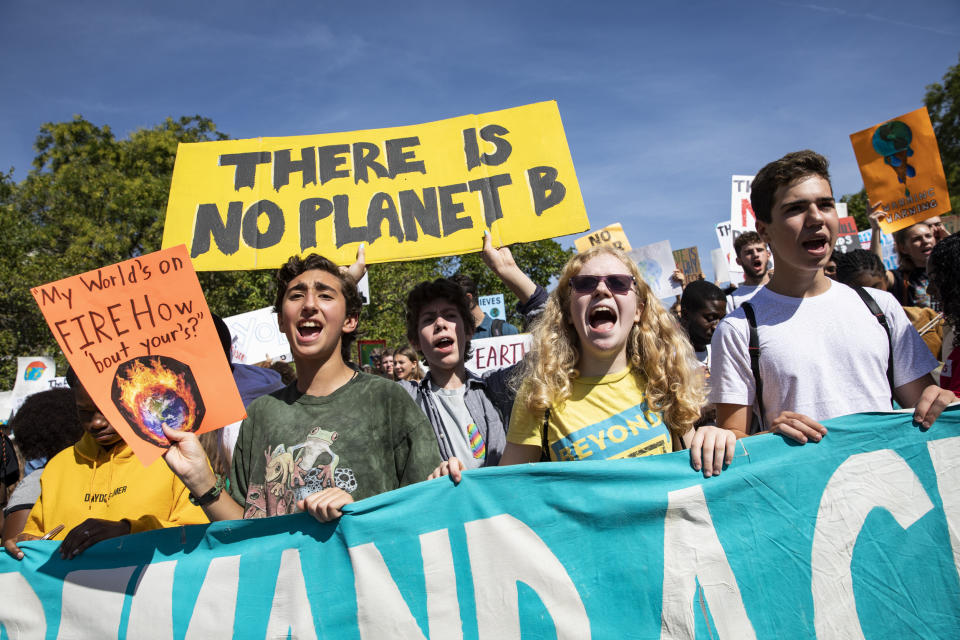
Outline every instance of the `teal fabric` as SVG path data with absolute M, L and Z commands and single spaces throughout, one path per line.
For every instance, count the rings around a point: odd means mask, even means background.
M 752 637 L 722 632 L 724 621 L 741 609 L 754 638 L 815 638 L 839 637 L 854 626 L 867 638 L 960 638 L 960 584 L 949 537 L 948 521 L 960 532 L 960 459 L 960 408 L 952 407 L 927 432 L 914 427 L 909 413 L 862 413 L 827 422 L 829 433 L 820 444 L 795 445 L 773 434 L 739 440 L 735 462 L 718 477 L 705 479 L 690 468 L 686 452 L 622 461 L 547 463 L 467 471 L 459 487 L 444 479 L 422 482 L 350 504 L 339 523 L 321 524 L 304 514 L 149 532 L 103 542 L 71 561 L 60 560 L 55 542 L 22 542 L 23 562 L 0 556 L 0 621 L 8 638 L 19 615 L 23 637 L 40 628 L 49 639 L 60 635 L 61 608 L 75 609 L 104 592 L 118 598 L 116 608 L 97 606 L 82 632 L 89 637 L 126 637 L 148 611 L 159 616 L 155 637 L 183 638 L 190 623 L 231 625 L 234 637 L 264 638 L 271 618 L 283 627 L 288 610 L 307 611 L 313 628 L 284 627 L 280 637 L 361 638 L 357 611 L 375 611 L 363 625 L 397 623 L 392 637 L 405 637 L 404 624 L 414 624 L 421 637 L 429 637 L 431 622 L 440 625 L 439 608 L 431 621 L 425 584 L 455 577 L 452 593 L 463 638 L 480 638 L 482 625 L 508 624 L 514 606 L 522 637 L 659 638 L 663 636 L 665 601 L 691 613 L 694 638 Z M 233 620 L 195 604 L 208 596 L 200 588 L 214 560 L 239 556 L 239 584 Z M 690 524 L 669 507 L 681 497 L 702 494 L 711 524 L 692 548 L 664 531 Z M 558 606 L 555 593 L 537 583 L 536 572 L 553 573 L 568 581 L 578 605 Z M 718 584 L 707 566 L 711 538 L 719 542 L 734 581 Z M 664 573 L 681 563 L 690 562 L 689 588 L 664 594 Z M 378 556 L 386 572 L 376 580 L 376 599 L 365 590 L 358 605 L 356 570 L 367 577 Z M 424 552 L 434 559 L 448 540 L 452 571 L 424 572 Z M 62 581 L 98 582 L 97 589 L 76 599 Z M 173 572 L 172 588 L 151 590 L 153 570 Z M 489 595 L 491 576 L 497 579 L 498 608 L 491 612 L 476 603 Z M 846 561 L 832 532 L 847 533 L 850 545 Z M 302 584 L 310 607 L 293 607 L 298 584 Z M 578 606 L 585 613 L 589 630 L 576 630 Z M 215 598 L 229 603 L 232 589 L 220 589 Z M 363 552 L 367 564 L 350 563 Z M 150 562 L 150 580 L 141 577 Z M 39 605 L 42 616 L 28 616 Z

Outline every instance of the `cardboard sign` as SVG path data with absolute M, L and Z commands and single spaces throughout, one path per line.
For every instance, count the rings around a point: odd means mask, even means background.
M 938 146 L 927 109 L 923 107 L 914 111 L 850 135 L 851 140 L 870 202 L 881 201 L 887 214 L 879 223 L 883 231 L 891 233 L 933 216 L 942 215 L 950 211 L 951 207 Z
M 486 296 L 479 296 L 477 302 L 479 308 L 493 319 L 505 319 L 506 313 L 504 298 L 503 294 L 495 294 Z
M 373 263 L 461 254 L 481 250 L 484 230 L 489 229 L 496 246 L 543 239 L 584 231 L 589 225 L 556 103 L 546 102 L 408 127 L 293 137 L 217 141 L 179 144 L 165 223 L 163 248 L 185 243 L 197 270 L 274 269 L 293 255 L 317 252 L 339 264 L 353 263 L 360 243 L 366 243 L 366 263 Z
M 6 425 L 13 413 L 14 404 L 13 391 L 0 391 L 0 425 Z
M 854 414 L 826 422 L 830 437 L 799 448 L 779 435 L 767 434 L 737 441 L 734 460 L 719 476 L 705 479 L 690 468 L 688 451 L 630 459 L 529 464 L 464 471 L 464 482 L 426 481 L 345 505 L 343 518 L 322 524 L 306 513 L 157 530 L 95 544 L 74 560 L 60 558 L 58 541 L 21 542 L 23 561 L 0 552 L 0 626 L 9 638 L 179 638 L 420 639 L 607 638 L 763 640 L 771 638 L 903 640 L 960 638 L 960 591 L 956 564 L 960 518 L 960 420 L 952 407 L 927 431 L 914 427 L 911 413 Z M 617 416 L 597 426 L 605 440 L 583 439 L 582 448 L 594 451 L 629 432 L 630 417 Z
M 268 360 L 291 362 L 292 358 L 289 343 L 286 337 L 279 329 L 277 315 L 271 306 L 225 318 L 223 318 L 232 336 L 231 353 L 232 361 L 247 364 L 254 364 Z
M 686 282 L 691 282 L 703 276 L 698 250 L 696 246 L 685 248 L 672 251 L 674 259 L 676 265 L 683 273 Z
M 53 380 L 56 376 L 55 360 L 51 357 L 33 356 L 29 357 L 17 357 L 18 369 L 13 391 L 14 401 L 18 407 L 25 398 L 32 394 L 50 389 L 49 381 Z
M 880 238 L 882 254 L 881 259 L 886 270 L 892 270 L 898 268 L 898 258 L 895 249 L 895 244 L 892 235 L 881 232 Z M 858 233 L 858 237 L 860 242 L 860 248 L 867 250 L 870 249 L 872 238 L 872 229 L 867 229 Z
M 726 269 L 727 277 L 719 281 L 729 281 L 733 284 L 738 284 L 743 281 L 743 269 L 736 260 L 736 256 L 733 250 L 733 242 L 734 236 L 731 222 L 729 220 L 721 222 L 716 225 L 716 232 L 719 245 L 723 253 L 724 259 L 727 264 Z
M 838 237 L 835 244 L 834 251 L 841 253 L 846 253 L 861 248 L 859 238 L 859 232 L 854 218 L 850 216 L 839 217 Z M 837 203 L 838 209 L 838 213 L 840 213 L 839 206 L 845 203 Z M 846 212 L 844 204 L 844 213 Z
M 949 215 L 941 217 L 941 221 L 949 234 L 957 233 L 960 229 L 960 215 Z
M 496 337 L 473 339 L 471 343 L 472 353 L 471 357 L 465 364 L 466 368 L 479 375 L 483 373 L 508 367 L 521 361 L 532 345 L 532 334 L 516 334 Z
M 715 282 L 721 283 L 730 281 L 730 275 L 726 258 L 722 249 L 719 248 L 711 250 L 711 260 L 714 271 L 714 278 Z
M 369 272 L 366 272 L 357 284 L 357 287 L 361 297 L 363 305 L 370 305 L 370 299 Z
M 582 253 L 594 246 L 606 244 L 612 244 L 617 248 L 624 251 L 629 252 L 632 248 L 622 227 L 621 223 L 614 223 L 600 230 L 575 239 L 574 243 L 577 252 Z
M 682 294 L 682 287 L 680 283 L 673 281 L 671 277 L 676 267 L 669 241 L 665 240 L 634 249 L 628 254 L 635 261 L 644 279 L 653 290 L 655 296 L 662 299 L 671 296 L 676 296 Z
M 244 418 L 245 412 L 197 278 L 185 247 L 177 246 L 31 289 L 32 293 L 62 351 L 101 413 L 124 439 L 145 466 L 151 464 L 169 445 L 160 425 L 201 433 L 217 429 Z
M 358 359 L 360 366 L 367 365 L 373 367 L 372 355 L 375 350 L 379 349 L 381 350 L 386 348 L 386 340 L 357 340 L 358 355 Z
M 756 218 L 750 201 L 751 187 L 754 176 L 733 175 L 731 185 L 731 225 L 734 232 L 733 240 L 743 231 L 756 231 Z

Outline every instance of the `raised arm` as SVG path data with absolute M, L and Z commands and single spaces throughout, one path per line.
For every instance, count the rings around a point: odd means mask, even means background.
M 538 287 L 517 265 L 508 246 L 494 248 L 490 233 L 485 231 L 482 258 L 484 262 L 498 277 L 518 299 L 521 304 L 528 302 Z

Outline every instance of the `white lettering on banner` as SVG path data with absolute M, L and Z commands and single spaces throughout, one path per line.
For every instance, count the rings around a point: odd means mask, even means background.
M 661 622 L 661 640 L 695 638 L 694 598 L 698 578 L 711 612 L 720 638 L 749 640 L 757 637 L 746 612 L 738 585 L 716 532 L 700 484 L 668 493 L 668 506 L 664 523 L 664 568 Z
M 173 638 L 172 619 L 172 603 L 174 575 L 177 561 L 163 561 L 146 565 L 138 578 L 131 604 L 126 637 L 132 640 L 147 638 L 161 640 Z
M 266 638 L 296 638 L 306 640 L 317 640 L 312 613 L 301 566 L 299 549 L 286 549 L 282 553 L 271 610 L 266 633 Z
M 211 560 L 199 592 L 184 640 L 229 640 L 233 635 L 239 580 L 240 555 L 216 557 Z
M 348 549 L 354 572 L 360 636 L 367 639 L 398 638 L 414 640 L 426 640 L 374 543 L 368 543 Z M 420 540 L 425 579 L 430 639 L 447 638 L 454 639 L 462 638 L 462 629 L 453 560 L 447 530 L 442 529 L 419 536 Z
M 26 579 L 22 574 L 14 572 L 0 574 L 0 610 L 0 629 L 5 629 L 7 636 L 12 640 L 42 640 L 46 634 L 46 619 L 42 603 Z
M 820 501 L 812 545 L 811 566 L 815 632 L 818 638 L 864 639 L 857 612 L 851 569 L 854 547 L 868 515 L 875 507 L 887 510 L 904 530 L 932 509 L 933 505 L 915 473 L 901 456 L 888 449 L 850 456 L 838 467 L 829 480 Z
M 517 583 L 522 582 L 535 591 L 553 620 L 558 640 L 585 640 L 591 637 L 590 622 L 579 593 L 563 566 L 542 539 L 522 521 L 508 514 L 465 523 L 465 527 L 475 591 L 478 634 L 480 638 L 519 639 L 521 633 Z
M 934 467 L 938 488 L 946 518 L 955 566 L 960 576 L 960 437 L 951 437 L 927 443 L 927 447 Z
M 61 616 L 58 638 L 117 638 L 121 616 L 128 584 L 136 566 L 129 566 L 109 569 L 85 570 L 72 571 L 66 575 L 63 582 Z

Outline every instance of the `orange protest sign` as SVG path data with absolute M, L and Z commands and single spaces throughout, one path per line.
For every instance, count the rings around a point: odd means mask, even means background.
M 939 150 L 927 109 L 924 107 L 850 136 L 870 202 L 882 201 L 887 216 L 879 222 L 882 230 L 888 233 L 904 228 L 930 217 L 947 213 L 951 208 Z
M 185 246 L 181 245 L 37 287 L 31 291 L 63 353 L 97 407 L 145 465 L 154 461 L 169 445 L 160 425 L 203 434 L 244 418 L 244 408 L 198 280 Z

